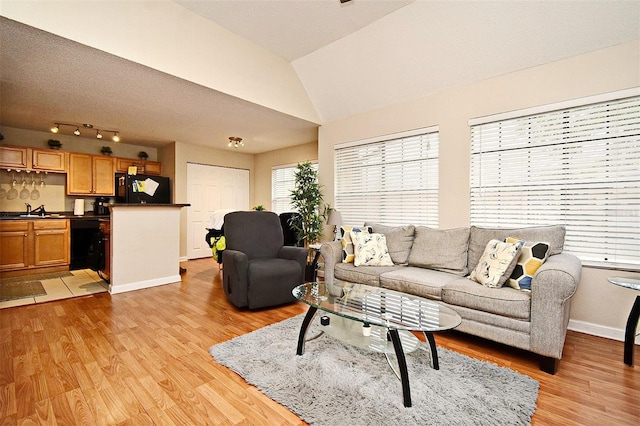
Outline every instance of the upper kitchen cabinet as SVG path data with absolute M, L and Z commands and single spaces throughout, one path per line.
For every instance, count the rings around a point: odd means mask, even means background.
M 161 175 L 161 163 L 153 161 L 138 160 L 127 158 L 116 158 L 116 172 L 123 173 L 127 173 L 129 167 L 133 166 L 137 167 L 137 173 L 141 174 L 156 175 Z
M 31 166 L 32 170 L 66 172 L 66 153 L 62 151 L 48 150 L 33 149 L 32 156 L 32 162 Z
M 66 155 L 65 151 L 45 150 L 17 147 L 4 146 L 0 148 L 0 168 L 6 168 L 38 171 L 59 172 L 66 172 Z
M 28 148 L 8 147 L 0 147 L 0 167 L 5 168 L 13 168 L 26 169 L 28 162 Z
M 105 156 L 96 156 L 87 154 L 75 153 L 69 153 L 67 180 L 67 195 L 102 195 L 113 196 L 115 188 L 114 179 L 115 167 L 113 158 Z

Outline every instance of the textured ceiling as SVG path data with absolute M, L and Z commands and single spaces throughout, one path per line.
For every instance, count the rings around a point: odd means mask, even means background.
M 339 119 L 453 87 L 554 61 L 640 38 L 640 1 L 546 1 L 542 2 L 474 1 L 391 1 L 357 0 L 341 6 L 338 0 L 181 1 L 175 2 L 277 55 L 290 59 L 313 104 L 324 122 Z M 242 136 L 248 144 L 242 152 L 256 153 L 314 141 L 317 137 L 317 125 L 172 76 L 28 26 L 0 17 L 0 125 L 39 130 L 47 129 L 56 121 L 89 122 L 96 126 L 122 131 L 123 143 L 158 146 L 174 141 L 223 148 L 228 136 Z
M 89 123 L 98 128 L 118 130 L 124 143 L 156 147 L 177 141 L 224 149 L 229 136 L 242 136 L 246 143 L 241 152 L 256 153 L 317 141 L 317 124 L 298 119 L 183 80 L 103 52 L 0 17 L 0 38 L 2 45 L 0 52 L 0 118 L 2 125 L 40 131 L 48 129 L 56 122 Z M 83 136 L 95 138 L 95 132 L 83 132 Z
M 358 0 L 342 3 L 338 0 L 283 0 L 271 1 L 259 0 L 225 1 L 177 0 L 175 2 L 203 17 L 208 19 L 290 61 L 299 58 L 353 33 L 392 12 L 415 0 Z

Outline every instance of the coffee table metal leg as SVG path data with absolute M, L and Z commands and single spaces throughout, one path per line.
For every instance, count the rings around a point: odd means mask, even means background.
M 439 370 L 439 364 L 437 350 L 433 333 L 425 331 L 423 333 L 430 347 L 431 351 L 432 365 L 435 370 Z
M 400 372 L 402 386 L 403 392 L 403 401 L 405 407 L 411 407 L 411 403 L 410 386 L 409 381 L 406 361 L 399 334 L 397 329 L 389 329 L 389 334 L 391 338 L 394 348 Z
M 634 344 L 638 322 L 640 315 L 640 296 L 637 296 L 628 318 L 625 332 L 624 355 L 624 363 L 629 366 L 633 366 L 634 350 Z
M 297 348 L 297 355 L 302 355 L 304 352 L 305 339 L 307 330 L 317 311 L 317 308 L 310 306 L 306 314 L 304 319 L 300 330 Z

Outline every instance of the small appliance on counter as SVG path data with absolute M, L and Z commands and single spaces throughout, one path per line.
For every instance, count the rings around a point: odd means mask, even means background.
M 109 197 L 96 197 L 95 201 L 94 202 L 94 215 L 99 216 L 103 216 L 108 215 L 110 214 L 108 205 L 109 201 Z
M 138 204 L 171 204 L 170 182 L 168 177 L 157 176 L 153 175 L 144 175 L 138 174 L 134 175 L 130 175 L 122 173 L 116 173 L 115 178 L 115 184 L 116 194 L 115 203 Z

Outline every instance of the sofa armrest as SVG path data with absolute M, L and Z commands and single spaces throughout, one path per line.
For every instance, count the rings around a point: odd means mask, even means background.
M 320 252 L 324 260 L 324 279 L 326 287 L 330 290 L 334 280 L 334 271 L 336 264 L 340 263 L 342 259 L 342 245 L 340 241 L 332 241 L 321 244 Z
M 531 308 L 531 348 L 534 352 L 557 359 L 561 359 L 569 318 L 571 297 L 575 294 L 580 280 L 582 266 L 580 260 L 574 255 L 564 252 L 557 255 L 550 256 L 537 272 L 532 281 Z

